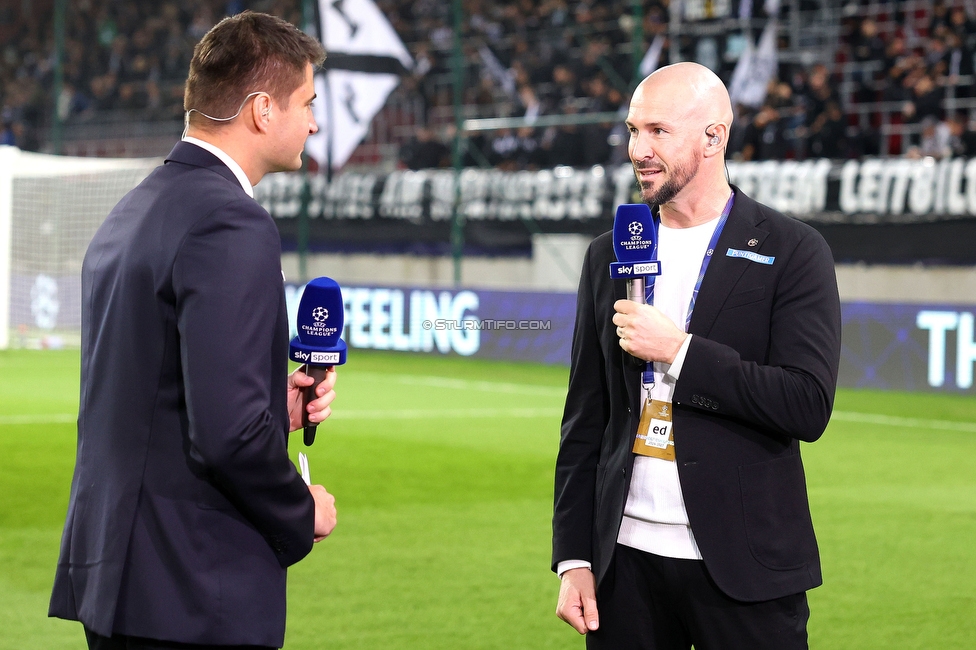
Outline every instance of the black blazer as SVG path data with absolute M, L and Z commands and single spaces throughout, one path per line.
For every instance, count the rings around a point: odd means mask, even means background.
M 701 287 L 690 326 L 692 338 L 674 393 L 674 442 L 679 478 L 691 527 L 709 573 L 727 596 L 744 601 L 766 600 L 813 588 L 822 582 L 818 551 L 808 504 L 798 441 L 816 441 L 827 426 L 833 403 L 840 350 L 840 309 L 832 257 L 822 237 L 812 228 L 753 201 L 736 189 L 735 203 Z M 626 367 L 612 321 L 614 300 L 625 298 L 625 281 L 611 281 L 607 268 L 615 258 L 609 232 L 595 239 L 588 249 L 580 281 L 570 379 L 556 468 L 552 566 L 569 559 L 590 560 L 598 580 L 603 580 L 611 561 L 628 491 L 634 457 L 632 451 L 640 410 L 640 372 Z M 726 255 L 729 248 L 756 252 L 776 259 L 770 265 Z
M 313 542 L 314 502 L 287 454 L 288 417 L 286 399 L 288 328 L 280 263 L 280 238 L 270 215 L 245 193 L 231 170 L 205 149 L 179 142 L 166 161 L 120 201 L 92 239 L 83 264 L 82 369 L 76 464 L 49 615 L 80 621 L 100 635 L 121 634 L 199 644 L 244 644 L 280 647 L 284 636 L 286 567 L 308 554 Z

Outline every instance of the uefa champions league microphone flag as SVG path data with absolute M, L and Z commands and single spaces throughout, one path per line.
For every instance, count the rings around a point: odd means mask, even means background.
M 371 0 L 319 0 L 320 28 L 321 40 L 327 52 L 325 64 L 314 80 L 317 99 L 312 109 L 320 131 L 309 137 L 306 144 L 306 152 L 323 166 L 330 163 L 333 170 L 342 167 L 368 132 L 371 121 L 384 105 L 388 96 L 398 85 L 402 74 L 413 67 L 413 59 L 390 23 Z

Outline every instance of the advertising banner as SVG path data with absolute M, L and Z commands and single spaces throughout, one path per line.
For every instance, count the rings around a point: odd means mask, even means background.
M 576 294 L 421 288 L 348 286 L 342 288 L 345 317 L 344 338 L 353 356 L 356 349 L 388 350 L 514 361 L 528 361 L 569 365 L 575 314 Z M 974 393 L 973 375 L 976 358 L 976 307 L 859 303 L 842 304 L 842 349 L 839 386 L 914 391 L 940 391 Z M 301 297 L 302 286 L 286 285 L 286 296 L 292 323 Z

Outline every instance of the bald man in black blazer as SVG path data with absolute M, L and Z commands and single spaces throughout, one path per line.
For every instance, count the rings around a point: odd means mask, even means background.
M 630 149 L 643 198 L 653 206 L 662 226 L 678 231 L 715 222 L 724 205 L 731 206 L 698 292 L 687 331 L 656 307 L 627 301 L 625 281 L 609 279 L 609 264 L 615 260 L 610 232 L 591 242 L 580 279 L 570 379 L 556 469 L 552 567 L 563 577 L 557 614 L 586 636 L 589 648 L 676 650 L 722 648 L 785 650 L 806 647 L 806 591 L 822 583 L 818 550 L 809 509 L 799 443 L 816 441 L 827 426 L 833 402 L 840 349 L 840 310 L 832 257 L 822 237 L 810 227 L 751 200 L 726 182 L 722 163 L 732 115 L 727 93 L 715 75 L 696 64 L 680 64 L 660 70 L 637 87 L 629 115 Z M 655 499 L 660 495 L 634 493 L 635 443 L 642 406 L 641 370 L 626 361 L 629 354 L 678 371 L 669 400 L 673 415 L 673 461 L 656 461 L 655 472 L 673 462 L 687 519 L 683 527 L 694 540 L 672 545 L 689 553 L 657 554 L 628 545 L 635 537 L 620 533 L 629 499 Z

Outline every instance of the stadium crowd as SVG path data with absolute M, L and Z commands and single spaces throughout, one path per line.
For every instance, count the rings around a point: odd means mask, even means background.
M 761 107 L 738 106 L 729 153 L 738 160 L 757 160 L 820 157 L 843 159 L 888 152 L 913 156 L 976 155 L 976 136 L 968 119 L 976 101 L 971 89 L 976 71 L 976 16 L 967 14 L 962 2 L 849 2 L 842 10 L 841 45 L 833 59 L 808 65 L 782 62 Z M 64 49 L 64 84 L 56 103 L 53 97 L 53 14 L 34 5 L 6 2 L 0 5 L 0 142 L 31 150 L 41 148 L 53 105 L 66 124 L 118 120 L 180 120 L 182 113 L 182 85 L 194 44 L 221 16 L 249 9 L 271 12 L 299 25 L 302 21 L 301 0 L 139 0 L 123 3 L 106 0 L 69 2 Z M 635 25 L 631 0 L 466 0 L 462 43 L 465 85 L 463 104 L 478 117 L 617 112 L 627 105 L 635 63 L 630 46 Z M 452 4 L 433 0 L 376 0 L 415 59 L 392 101 L 409 101 L 422 108 L 400 147 L 400 165 L 415 169 L 449 164 L 452 127 Z M 467 149 L 465 164 L 515 169 L 625 161 L 626 132 L 619 121 L 602 124 L 494 131 L 472 138 Z M 642 30 L 645 49 L 658 35 L 665 39 L 657 65 L 669 63 L 669 0 L 644 0 Z M 719 75 L 729 80 L 737 57 L 728 53 L 714 58 Z M 685 60 L 695 57 L 694 40 L 683 37 L 678 49 Z M 803 0 L 801 10 L 836 3 Z M 947 97 L 960 108 L 946 111 Z

